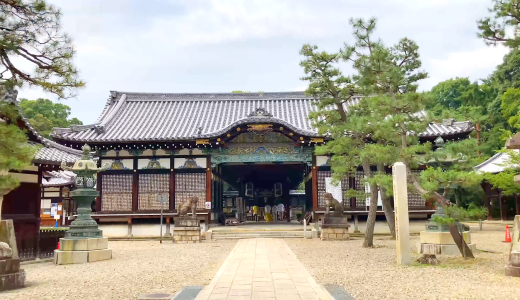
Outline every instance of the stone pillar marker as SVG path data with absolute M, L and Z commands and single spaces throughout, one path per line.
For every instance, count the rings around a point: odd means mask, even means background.
M 408 206 L 407 187 L 407 175 L 406 166 L 401 162 L 397 162 L 392 166 L 394 199 L 396 242 L 396 249 L 397 263 L 403 265 L 411 265 L 410 245 L 409 222 Z

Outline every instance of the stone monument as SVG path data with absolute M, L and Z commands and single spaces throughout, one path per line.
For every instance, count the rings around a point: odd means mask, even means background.
M 507 264 L 505 268 L 505 272 L 506 276 L 520 277 L 520 215 L 516 215 L 514 221 L 512 236 L 512 243 L 508 266 Z
M 442 225 L 431 220 L 426 226 L 426 230 L 420 232 L 420 242 L 417 247 L 419 253 L 431 255 L 461 255 L 460 251 L 453 238 L 449 230 L 449 225 Z M 458 222 L 456 224 L 458 231 L 462 233 L 464 240 L 472 252 L 476 252 L 476 244 L 471 244 L 471 239 L 469 227 Z M 439 206 L 436 211 L 432 216 L 432 220 L 435 216 L 446 217 L 445 210 Z
M 17 244 L 15 236 L 14 226 L 12 220 L 1 220 L 0 223 L 0 291 L 17 288 L 25 286 L 26 276 L 25 271 L 20 269 L 20 260 L 18 254 Z M 10 192 L 12 189 L 0 189 L 0 219 L 1 217 L 1 211 L 3 199 L 3 196 Z M 8 176 L 8 171 L 6 170 L 0 170 L 0 176 Z
M 349 226 L 347 216 L 343 212 L 343 205 L 337 200 L 333 197 L 331 193 L 326 193 L 324 196 L 326 204 L 326 212 L 324 216 L 321 228 L 322 228 L 321 235 L 321 240 L 349 240 L 349 235 L 348 230 Z M 331 208 L 335 209 L 331 212 Z
M 0 224 L 0 291 L 24 287 L 26 279 L 26 274 L 24 270 L 20 268 L 20 263 L 15 236 L 14 228 L 12 220 L 2 220 Z
M 75 188 L 70 194 L 78 206 L 78 217 L 71 223 L 70 228 L 65 234 L 65 238 L 60 238 L 60 247 L 54 253 L 54 264 L 74 264 L 91 262 L 112 259 L 112 249 L 108 249 L 108 238 L 103 238 L 102 231 L 98 229 L 98 224 L 91 216 L 91 204 L 99 194 L 94 188 L 96 181 L 96 174 L 107 169 L 109 164 L 105 164 L 102 168 L 98 168 L 96 162 L 92 160 L 91 149 L 87 144 L 82 147 L 83 153 L 82 158 L 75 162 L 74 166 L 71 168 L 62 163 L 62 169 L 71 171 L 77 174 L 75 184 Z
M 178 216 L 174 218 L 173 239 L 173 243 L 199 243 L 201 240 L 201 235 L 200 222 L 197 218 L 196 214 L 196 210 L 198 203 L 198 197 L 191 197 L 183 203 L 178 211 Z M 191 212 L 191 217 L 187 215 L 189 209 Z
M 410 242 L 409 225 L 407 180 L 407 173 L 406 166 L 401 162 L 397 162 L 392 166 L 394 200 L 396 243 L 396 249 L 397 263 L 404 265 L 411 265 Z

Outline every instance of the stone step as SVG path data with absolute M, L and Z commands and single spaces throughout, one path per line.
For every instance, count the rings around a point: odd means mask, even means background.
M 235 231 L 235 232 L 232 231 L 228 232 L 212 232 L 212 239 L 233 239 L 256 238 L 304 238 L 304 231 L 294 232 L 280 232 L 258 231 L 255 232 L 251 231 L 243 232 Z

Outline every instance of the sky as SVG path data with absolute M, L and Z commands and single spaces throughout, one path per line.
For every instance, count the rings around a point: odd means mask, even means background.
M 349 23 L 350 18 L 377 18 L 378 23 L 375 35 L 391 46 L 406 36 L 418 44 L 424 69 L 430 76 L 420 83 L 420 90 L 428 90 L 439 82 L 455 77 L 469 77 L 472 81 L 487 77 L 502 60 L 508 50 L 501 46 L 488 46 L 476 36 L 477 20 L 489 14 L 487 8 L 492 6 L 491 0 L 242 0 L 109 0 L 48 0 L 63 11 L 62 29 L 72 37 L 77 54 L 74 61 L 80 72 L 80 78 L 87 82 L 86 88 L 79 90 L 78 97 L 60 101 L 71 107 L 71 117 L 76 117 L 86 124 L 95 122 L 102 110 L 111 91 L 174 93 L 206 93 L 229 92 L 234 90 L 274 92 L 285 91 L 304 91 L 307 83 L 299 79 L 304 75 L 299 63 L 303 58 L 298 54 L 303 44 L 316 44 L 321 50 L 334 51 L 354 41 Z M 44 98 L 55 100 L 56 96 L 48 94 L 37 88 L 24 88 L 19 93 L 19 98 L 37 99 Z M 347 76 L 351 70 L 342 66 Z

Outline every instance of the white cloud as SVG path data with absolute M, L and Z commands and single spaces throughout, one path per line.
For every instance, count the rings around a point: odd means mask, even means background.
M 478 80 L 488 76 L 494 70 L 496 66 L 502 63 L 504 55 L 508 53 L 509 49 L 503 46 L 491 47 L 486 46 L 482 44 L 480 47 L 476 46 L 474 50 L 469 51 L 448 53 L 443 57 L 426 59 L 424 65 L 431 76 L 420 85 L 422 89 L 427 90 L 434 86 L 440 82 L 455 77 L 468 77 L 472 80 Z
M 298 53 L 303 43 L 314 43 L 324 50 L 337 51 L 345 42 L 352 43 L 351 29 L 348 20 L 352 17 L 378 17 L 377 35 L 390 45 L 405 36 L 416 41 L 420 48 L 424 69 L 432 76 L 420 86 L 426 89 L 449 77 L 465 76 L 475 79 L 487 76 L 502 59 L 505 48 L 487 48 L 476 36 L 476 20 L 488 14 L 486 9 L 491 5 L 490 0 L 437 0 L 433 1 L 401 0 L 329 0 L 325 1 L 305 0 L 220 0 L 204 1 L 182 0 L 132 0 L 91 1 L 49 0 L 63 10 L 63 29 L 72 36 L 78 54 L 75 59 L 81 78 L 87 82 L 87 88 L 79 92 L 78 99 L 64 102 L 72 107 L 72 115 L 88 123 L 93 122 L 102 110 L 110 90 L 153 92 L 228 92 L 233 90 L 268 91 L 283 91 L 292 88 L 303 91 L 307 84 L 298 79 L 304 75 L 298 63 L 302 58 Z M 55 98 L 37 89 L 20 91 L 20 97 L 36 98 L 41 97 Z

